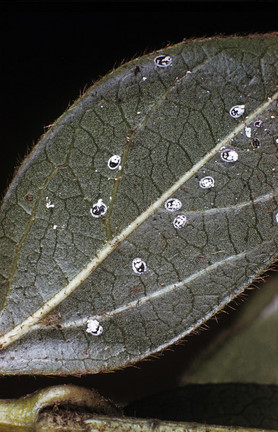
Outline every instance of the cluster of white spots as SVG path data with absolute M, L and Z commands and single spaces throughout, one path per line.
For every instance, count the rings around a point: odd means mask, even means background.
M 121 161 L 121 156 L 118 155 L 114 155 L 110 157 L 108 161 L 108 165 L 109 169 L 113 170 L 117 169 L 120 165 Z
M 103 199 L 99 199 L 97 203 L 96 202 L 90 210 L 92 216 L 96 218 L 98 218 L 105 215 L 107 211 L 107 207 L 102 200 Z
M 174 228 L 179 229 L 183 228 L 186 224 L 187 220 L 187 218 L 185 214 L 180 214 L 176 216 L 173 222 L 173 224 Z
M 238 118 L 242 116 L 245 110 L 245 105 L 236 105 L 232 107 L 229 112 L 230 116 L 234 118 Z
M 231 149 L 225 149 L 221 152 L 220 156 L 223 161 L 228 162 L 236 162 L 238 159 L 238 154 L 235 150 Z
M 172 60 L 171 56 L 167 55 L 159 55 L 161 56 L 157 56 L 154 60 L 155 65 L 162 68 L 167 67 L 172 65 Z
M 199 186 L 204 189 L 209 189 L 213 187 L 214 187 L 214 179 L 210 176 L 205 176 L 207 177 L 203 177 L 199 182 Z
M 145 262 L 140 258 L 134 258 L 132 262 L 132 267 L 133 271 L 137 274 L 142 274 L 146 271 L 147 267 Z
M 103 332 L 103 327 L 99 324 L 98 320 L 91 318 L 90 317 L 87 321 L 87 327 L 86 331 L 90 334 L 94 335 L 95 336 L 100 336 Z
M 245 133 L 248 138 L 251 138 L 251 127 L 247 127 L 246 125 L 245 129 Z
M 51 201 L 48 196 L 47 198 L 46 196 L 46 208 L 54 208 L 55 206 Z
M 175 198 L 169 198 L 165 203 L 165 207 L 168 211 L 173 212 L 178 211 L 182 206 L 182 205 L 181 201 Z

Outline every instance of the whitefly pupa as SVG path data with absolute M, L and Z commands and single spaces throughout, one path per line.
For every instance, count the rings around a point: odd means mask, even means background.
M 159 55 L 161 56 L 157 56 L 154 60 L 155 65 L 161 68 L 164 68 L 172 65 L 172 57 L 168 55 Z
M 103 332 L 103 327 L 100 325 L 99 321 L 93 318 L 89 318 L 87 321 L 87 327 L 86 332 L 95 336 L 100 336 Z
M 96 218 L 98 218 L 105 215 L 107 211 L 107 207 L 102 200 L 103 199 L 99 199 L 92 207 L 90 210 L 92 216 Z
M 142 274 L 146 271 L 147 267 L 145 262 L 140 258 L 136 257 L 138 258 L 134 258 L 132 262 L 132 267 L 133 271 L 137 274 Z
M 225 162 L 236 162 L 238 159 L 238 154 L 235 150 L 231 149 L 224 149 L 220 154 L 221 159 Z
M 213 187 L 214 187 L 214 181 L 213 177 L 209 176 L 205 176 L 207 177 L 203 177 L 199 182 L 199 186 L 203 189 L 209 189 Z
M 176 198 L 169 198 L 165 203 L 165 207 L 168 211 L 173 212 L 178 211 L 182 206 L 182 204 L 180 200 Z
M 234 118 L 238 118 L 242 116 L 245 110 L 245 105 L 236 105 L 232 107 L 231 108 L 229 112 L 230 116 Z
M 186 224 L 187 220 L 187 218 L 185 214 L 180 214 L 176 216 L 173 222 L 173 224 L 174 228 L 179 229 L 183 228 Z
M 117 169 L 120 165 L 121 161 L 121 156 L 118 155 L 114 155 L 110 157 L 108 161 L 108 165 L 109 169 L 113 170 Z

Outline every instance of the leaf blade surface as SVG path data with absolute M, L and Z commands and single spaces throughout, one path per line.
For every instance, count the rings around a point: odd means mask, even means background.
M 25 162 L 11 186 L 2 205 L 2 239 L 1 254 L 3 286 L 0 341 L 3 347 L 3 373 L 16 373 L 19 367 L 41 373 L 92 371 L 115 368 L 148 355 L 172 343 L 198 326 L 240 292 L 277 257 L 277 180 L 276 176 L 277 96 L 277 36 L 269 37 L 221 39 L 183 43 L 162 51 L 173 60 L 169 67 L 158 67 L 154 61 L 162 53 L 153 53 L 124 65 L 93 86 L 55 125 L 43 138 Z M 99 338 L 85 332 L 88 318 L 97 319 L 105 329 Z M 104 217 L 93 218 L 89 211 L 100 199 L 108 208 Z M 177 212 L 168 211 L 163 204 L 171 197 L 179 200 L 183 207 Z M 133 272 L 132 261 L 139 257 L 147 266 L 146 272 L 140 274 Z M 110 170 L 106 162 L 115 154 L 121 157 L 121 169 Z M 245 105 L 243 118 L 233 118 L 228 112 L 235 105 Z M 222 152 L 227 149 L 236 151 L 239 159 L 231 163 L 224 160 Z M 180 230 L 173 226 L 175 216 L 186 215 L 186 224 Z M 206 177 L 213 178 L 214 187 L 203 189 L 199 183 Z M 40 319 L 52 312 L 50 323 L 39 323 Z M 12 365 L 10 357 L 18 358 Z

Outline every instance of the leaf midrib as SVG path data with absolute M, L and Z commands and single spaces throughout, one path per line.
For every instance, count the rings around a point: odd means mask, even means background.
M 221 266 L 226 263 L 245 257 L 247 252 L 241 252 L 241 253 L 223 258 L 222 260 L 214 263 L 202 270 L 187 277 L 181 281 L 177 281 L 150 294 L 130 302 L 110 311 L 106 311 L 102 314 L 92 316 L 91 319 L 102 320 L 109 318 L 127 310 L 137 307 L 153 299 L 164 295 L 170 292 L 174 289 L 180 288 L 195 279 Z M 187 216 L 203 214 L 202 215 L 234 211 L 245 207 L 254 206 L 258 204 L 263 203 L 278 197 L 278 192 L 271 192 L 266 194 L 265 194 L 258 197 L 253 200 L 246 201 L 225 207 L 219 207 L 210 209 L 195 211 L 190 210 L 186 212 Z M 85 326 L 88 318 L 84 318 L 77 321 L 61 324 L 62 329 Z M 48 326 L 38 324 L 33 330 L 44 328 Z
M 125 146 L 123 151 L 121 164 L 122 168 L 118 173 L 114 181 L 114 184 L 111 196 L 112 197 L 104 223 L 105 225 L 107 240 L 110 241 L 113 239 L 113 235 L 111 225 L 111 219 L 114 207 L 116 202 L 121 180 L 125 175 L 125 165 L 128 157 L 129 151 L 133 143 L 135 138 L 139 131 L 145 127 L 147 123 L 151 116 L 155 111 L 162 103 L 170 92 L 188 75 L 188 68 L 185 73 L 179 77 L 173 84 L 168 87 L 166 87 L 158 72 L 157 77 L 161 83 L 166 89 L 164 93 L 157 99 L 146 114 L 144 118 L 134 130 L 131 126 L 129 122 L 126 118 L 123 111 L 121 105 L 119 108 L 121 115 L 124 121 L 129 128 L 129 132 L 128 134 L 129 140 Z M 206 53 L 207 57 L 201 62 L 196 65 L 190 72 L 191 74 L 197 71 L 202 67 L 208 62 L 213 60 L 214 56 L 210 57 L 209 58 Z
M 50 312 L 78 288 L 83 281 L 116 249 L 118 245 L 122 242 L 131 234 L 156 211 L 162 206 L 165 201 L 169 198 L 185 183 L 195 174 L 212 158 L 224 147 L 230 142 L 249 124 L 260 114 L 266 110 L 270 106 L 272 102 L 278 98 L 278 91 L 277 91 L 255 110 L 243 121 L 236 126 L 234 130 L 223 139 L 209 152 L 204 156 L 166 191 L 161 196 L 118 235 L 111 241 L 106 244 L 96 255 L 67 285 L 51 298 L 40 308 L 21 323 L 0 337 L 0 348 L 6 347 L 16 340 L 26 334 L 33 325 L 38 323 L 42 318 Z

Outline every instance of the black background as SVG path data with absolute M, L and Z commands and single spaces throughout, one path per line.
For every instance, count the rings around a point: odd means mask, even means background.
M 1 141 L 0 170 L 0 192 L 2 196 L 12 178 L 15 168 L 44 132 L 46 127 L 57 119 L 72 102 L 89 86 L 96 80 L 123 62 L 151 51 L 162 48 L 169 43 L 177 43 L 186 38 L 213 36 L 220 33 L 224 35 L 271 32 L 278 29 L 275 3 L 266 1 L 256 2 L 153 2 L 91 3 L 87 2 L 73 3 L 68 2 L 30 3 L 10 1 L 6 3 L 0 3 L 1 85 L 1 120 L 0 137 Z M 115 374 L 97 377 L 69 379 L 71 382 L 95 386 L 110 395 L 111 385 L 115 388 L 121 386 L 123 392 L 132 392 L 136 397 L 140 396 L 142 388 L 147 380 L 149 387 L 159 388 L 175 385 L 176 370 L 187 361 L 189 350 L 195 349 L 195 341 L 191 340 L 184 352 L 182 345 L 168 352 L 158 362 L 161 368 L 146 362 L 137 369 L 132 368 L 128 380 L 123 370 Z M 48 378 L 38 379 L 24 377 L 0 379 L 0 397 L 15 397 L 42 386 L 68 381 L 64 378 Z M 198 345 L 208 338 L 208 331 L 198 336 Z M 211 331 L 218 326 L 214 321 L 210 323 Z

